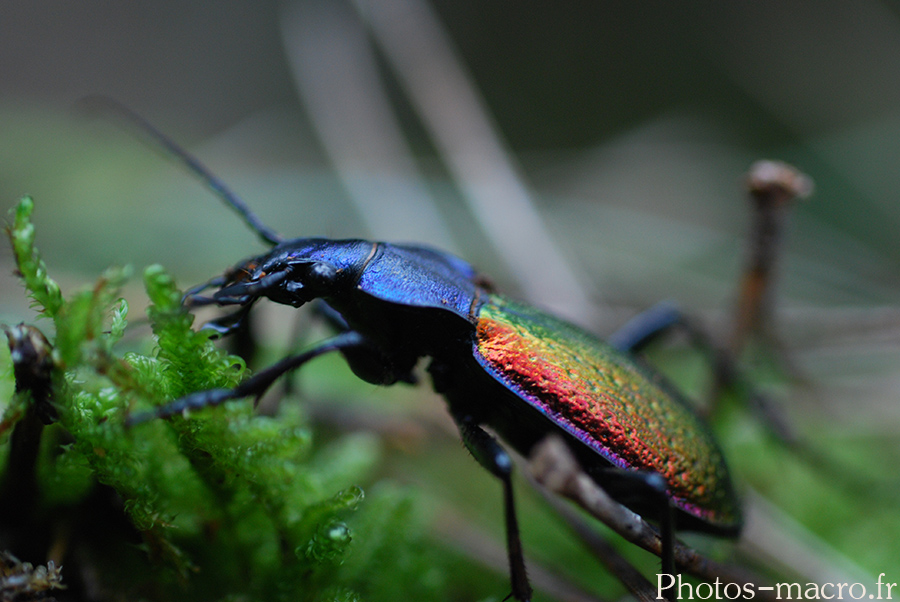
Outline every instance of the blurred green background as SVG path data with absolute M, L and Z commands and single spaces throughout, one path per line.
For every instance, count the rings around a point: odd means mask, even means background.
M 673 299 L 719 334 L 726 331 L 750 220 L 741 177 L 759 157 L 790 161 L 815 179 L 816 193 L 793 211 L 777 296 L 778 336 L 806 384 L 779 388 L 786 411 L 808 437 L 851 458 L 878 478 L 895 478 L 899 428 L 900 248 L 896 243 L 900 212 L 895 193 L 900 181 L 900 6 L 877 1 L 580 2 L 557 5 L 541 2 L 233 2 L 77 3 L 38 0 L 0 5 L 0 197 L 8 208 L 24 193 L 35 196 L 39 248 L 62 286 L 89 281 L 110 263 L 163 264 L 187 287 L 260 250 L 252 234 L 185 170 L 108 119 L 86 119 L 72 108 L 84 95 L 107 94 L 139 112 L 197 155 L 239 192 L 267 223 L 286 235 L 416 239 L 456 250 L 511 292 L 556 309 L 602 334 L 632 314 L 662 299 Z M 780 482 L 783 505 L 810 530 L 828 538 L 836 559 L 816 561 L 857 575 L 896 569 L 898 520 L 888 499 L 878 511 L 852 505 L 830 513 L 833 491 L 809 495 Z M 9 249 L 0 245 L 0 322 L 34 319 L 12 273 Z M 723 442 L 754 489 L 765 490 L 774 464 L 757 465 L 735 442 Z M 472 205 L 492 195 L 528 200 L 536 212 Z M 536 257 L 518 265 L 501 251 L 524 241 Z M 284 340 L 286 313 L 278 313 L 267 327 Z M 137 285 L 125 292 L 139 309 L 143 293 Z M 838 515 L 841 527 L 817 524 L 815 518 Z

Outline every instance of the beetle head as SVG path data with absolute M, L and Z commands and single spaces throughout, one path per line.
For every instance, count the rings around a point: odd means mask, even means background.
M 230 269 L 223 275 L 198 288 L 188 292 L 184 304 L 190 307 L 213 304 L 220 305 L 249 305 L 261 297 L 265 297 L 277 303 L 298 307 L 312 300 L 335 292 L 341 280 L 341 271 L 330 262 L 311 258 L 292 249 L 275 248 L 269 253 L 242 262 Z M 210 296 L 198 296 L 198 292 L 214 286 L 220 288 Z

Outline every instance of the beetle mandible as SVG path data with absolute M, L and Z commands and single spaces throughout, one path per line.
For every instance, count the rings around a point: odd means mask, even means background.
M 729 536 L 737 536 L 742 524 L 741 512 L 723 456 L 705 423 L 661 376 L 627 352 L 645 340 L 646 333 L 621 338 L 614 347 L 582 329 L 531 306 L 496 293 L 470 264 L 448 253 L 417 245 L 317 238 L 281 239 L 200 163 L 136 115 L 119 106 L 112 107 L 160 140 L 234 209 L 272 250 L 237 264 L 222 275 L 186 292 L 185 306 L 240 306 L 235 312 L 209 325 L 223 335 L 234 331 L 255 302 L 262 298 L 297 308 L 318 299 L 332 311 L 340 333 L 302 353 L 291 355 L 252 376 L 235 388 L 199 391 L 128 420 L 132 424 L 154 417 L 165 417 L 235 399 L 262 395 L 280 376 L 327 352 L 340 351 L 355 374 L 367 382 L 384 385 L 415 381 L 413 370 L 421 358 L 431 358 L 427 368 L 436 391 L 444 397 L 464 443 L 475 459 L 502 482 L 512 596 L 523 602 L 531 598 L 514 507 L 511 458 L 497 440 L 482 427 L 488 427 L 515 450 L 525 455 L 548 433 L 561 434 L 586 472 L 624 505 L 659 522 L 663 540 L 663 572 L 674 572 L 672 531 L 675 527 Z M 200 294 L 217 287 L 210 296 Z

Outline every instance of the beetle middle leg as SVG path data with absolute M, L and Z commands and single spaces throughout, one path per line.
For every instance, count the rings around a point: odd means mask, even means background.
M 513 485 L 511 477 L 513 464 L 511 458 L 501 445 L 469 416 L 453 414 L 453 418 L 460 432 L 463 443 L 478 463 L 501 481 L 503 487 L 508 557 L 513 598 L 523 602 L 530 600 L 532 593 L 532 589 L 528 581 L 514 503 Z

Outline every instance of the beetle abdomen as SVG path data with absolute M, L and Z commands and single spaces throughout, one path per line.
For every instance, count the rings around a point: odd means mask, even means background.
M 705 425 L 683 401 L 662 384 L 660 378 L 585 331 L 533 308 L 492 294 L 479 312 L 474 353 L 478 363 L 498 381 L 570 434 L 618 468 L 654 471 L 664 477 L 675 506 L 717 530 L 731 531 L 739 529 L 740 513 L 722 455 Z

